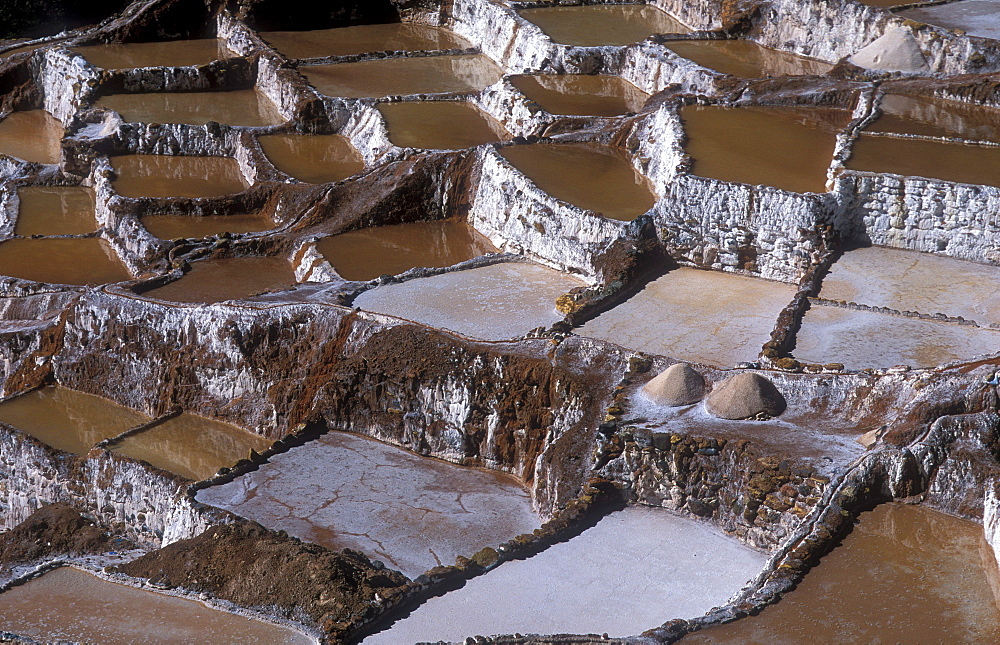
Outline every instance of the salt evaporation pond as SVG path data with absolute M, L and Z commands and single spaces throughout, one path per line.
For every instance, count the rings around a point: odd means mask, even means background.
M 750 645 L 774 645 L 808 643 L 994 643 L 1000 641 L 1000 613 L 997 595 L 998 567 L 980 524 L 950 516 L 924 507 L 885 504 L 862 516 L 851 534 L 778 603 L 755 615 L 682 638 L 683 645 L 702 643 L 738 643 Z
M 43 235 L 73 235 L 90 233 L 98 228 L 95 216 L 94 192 L 89 188 L 74 186 L 58 187 L 32 186 L 18 188 L 17 192 L 19 201 L 15 233 L 22 236 Z
M 491 59 L 480 54 L 467 55 L 428 56 L 393 58 L 334 64 L 301 66 L 299 70 L 318 91 L 328 96 L 350 98 L 375 98 L 388 96 L 439 93 L 460 93 L 477 92 L 497 82 L 502 76 L 502 71 Z
M 909 9 L 896 14 L 914 21 L 954 30 L 961 30 L 972 36 L 1000 39 L 1000 0 L 963 0 L 959 2 Z
M 846 167 L 850 169 L 879 173 L 888 173 L 905 176 L 920 177 L 969 184 L 1000 186 L 1000 175 L 996 172 L 1000 164 L 1000 147 L 887 136 L 875 136 L 862 133 L 854 143 Z
M 628 81 L 617 76 L 601 75 L 538 74 L 534 75 L 516 75 L 510 78 L 511 84 L 549 113 L 559 115 L 612 116 L 638 112 L 650 96 Z
M 932 97 L 886 94 L 878 105 L 882 113 L 876 120 L 865 128 L 868 132 L 893 133 L 950 138 L 959 138 L 967 140 L 1000 142 L 1000 109 Z
M 192 480 L 199 481 L 214 476 L 222 467 L 231 467 L 238 461 L 249 457 L 251 450 L 260 453 L 270 447 L 271 441 L 261 436 L 227 423 L 188 413 L 183 413 L 138 434 L 130 436 L 112 449 L 116 453 L 144 461 L 154 466 Z
M 61 156 L 61 141 L 64 131 L 63 124 L 44 110 L 31 110 L 20 112 L 13 112 L 0 120 L 0 154 L 7 155 L 31 162 L 45 164 L 58 164 Z
M 485 547 L 494 547 L 522 533 L 529 533 L 540 526 L 540 519 L 533 512 L 529 493 L 512 477 L 492 471 L 464 467 L 424 457 L 364 437 L 335 432 L 286 453 L 272 457 L 264 466 L 231 482 L 199 491 L 197 501 L 223 508 L 306 541 L 315 542 L 334 549 L 350 548 L 360 550 L 413 578 L 438 565 L 452 565 L 458 555 L 469 557 Z
M 536 327 L 547 327 L 564 318 L 555 308 L 555 300 L 575 287 L 585 286 L 584 282 L 558 271 L 527 263 L 501 263 L 478 268 L 451 272 L 378 287 L 360 294 L 354 301 L 355 306 L 368 311 L 400 317 L 434 327 L 450 330 L 471 338 L 486 340 L 503 340 L 519 338 Z
M 833 265 L 829 273 L 823 280 L 820 297 L 834 300 L 840 300 L 904 311 L 915 311 L 927 314 L 943 313 L 952 317 L 963 317 L 985 326 L 990 323 L 1000 323 L 1000 294 L 991 289 L 984 289 L 984 285 L 1000 284 L 1000 267 L 969 262 L 950 257 L 905 250 L 880 247 L 866 247 L 845 252 Z
M 149 197 L 153 198 L 180 197 L 196 198 L 203 197 L 214 197 L 243 192 L 249 187 L 235 159 L 227 157 L 205 157 L 158 155 L 123 155 L 109 158 L 117 177 L 112 184 L 118 194 L 127 197 Z
M 197 601 L 153 592 L 108 581 L 87 572 L 70 567 L 61 567 L 0 594 L 3 612 L 0 616 L 0 630 L 50 642 L 55 641 L 91 642 L 106 645 L 131 645 L 135 643 L 193 643 L 234 644 L 255 643 L 270 645 L 316 643 L 314 639 L 289 628 L 213 609 Z
M 732 366 L 739 362 L 756 360 L 764 343 L 768 341 L 780 312 L 792 299 L 796 288 L 791 285 L 719 272 L 680 267 L 646 285 L 644 289 L 621 304 L 591 320 L 576 330 L 578 335 L 601 339 L 644 352 L 723 367 Z
M 110 438 L 150 421 L 149 417 L 137 411 L 117 404 L 104 398 L 58 386 L 51 386 L 32 391 L 0 403 L 0 421 L 15 427 L 57 449 L 84 456 L 95 445 L 105 439 Z
M 626 45 L 644 40 L 652 34 L 687 33 L 690 29 L 667 13 L 651 5 L 635 4 L 619 4 L 615 5 L 586 5 L 534 8 L 519 10 L 520 15 L 540 28 L 556 43 L 581 46 Z
M 403 643 L 448 641 L 461 643 L 468 636 L 522 633 L 608 634 L 613 637 L 631 636 L 675 618 L 692 618 L 724 603 L 763 568 L 767 558 L 709 524 L 654 508 L 632 507 L 610 514 L 576 537 L 552 546 L 529 559 L 506 562 L 487 574 L 469 580 L 462 588 L 429 600 L 386 630 L 364 639 L 364 645 L 396 645 Z
M 782 51 L 764 47 L 752 41 L 738 39 L 736 40 L 678 40 L 665 43 L 665 47 L 703 67 L 742 78 L 757 78 L 769 76 L 780 76 L 824 74 L 833 68 L 832 64 Z
M 507 139 L 511 136 L 500 123 L 468 102 L 444 101 L 409 101 L 379 104 L 378 108 L 386 122 L 390 140 L 395 146 L 443 150 L 468 148 Z
M 850 113 L 845 110 L 821 108 L 765 107 L 743 107 L 735 108 L 689 105 L 681 108 L 681 117 L 687 138 L 684 151 L 693 158 L 692 174 L 724 181 L 766 185 L 794 192 L 826 192 L 827 169 L 831 164 L 836 142 L 836 135 L 850 120 Z
M 215 122 L 232 126 L 259 127 L 283 124 L 286 119 L 270 99 L 259 90 L 243 90 L 200 92 L 168 92 L 113 94 L 104 96 L 97 100 L 96 107 L 116 111 L 126 122 L 151 123 L 166 123 L 200 125 Z
M 356 230 L 322 238 L 317 241 L 317 248 L 342 278 L 349 280 L 370 280 L 386 274 L 396 275 L 417 267 L 447 267 L 497 250 L 489 241 L 463 220 L 446 219 L 426 222 L 416 222 Z
M 236 56 L 225 45 L 223 41 L 216 39 L 197 39 L 154 42 L 128 43 L 106 43 L 73 47 L 72 51 L 84 57 L 89 63 L 104 69 L 126 69 L 150 67 L 177 67 L 203 65 L 219 60 Z
M 182 215 L 161 214 L 141 216 L 140 222 L 151 234 L 160 239 L 169 240 L 180 238 L 204 238 L 225 232 L 237 234 L 266 231 L 275 228 L 276 224 L 269 216 L 262 214 L 200 215 Z
M 348 139 L 339 135 L 273 134 L 259 137 L 259 142 L 266 157 L 278 170 L 300 181 L 317 184 L 321 183 L 338 182 L 361 172 L 365 168 L 364 160 Z
M 470 43 L 452 32 L 442 28 L 427 25 L 406 23 L 362 25 L 328 29 L 300 31 L 262 31 L 259 35 L 285 57 L 298 59 L 317 57 L 358 55 L 363 53 L 387 51 L 412 51 L 466 49 L 472 47 Z
M 799 360 L 816 363 L 840 362 L 850 369 L 881 368 L 902 365 L 914 367 L 928 367 L 1000 352 L 1000 331 L 957 324 L 814 304 L 806 313 L 796 338 L 796 345 L 793 354 Z
M 266 257 L 239 257 L 202 260 L 191 263 L 189 271 L 179 278 L 164 285 L 143 292 L 142 296 L 182 303 L 212 303 L 245 298 L 262 292 L 293 286 L 296 282 L 294 271 L 288 261 L 282 258 Z
M 0 243 L 0 275 L 53 284 L 80 285 L 95 285 L 120 282 L 134 278 L 106 240 L 93 238 L 15 238 Z
M 590 142 L 572 142 L 546 143 L 505 146 L 498 152 L 543 191 L 556 198 L 613 219 L 630 221 L 645 213 L 655 204 L 656 196 L 648 179 L 633 167 L 624 151 L 618 148 Z

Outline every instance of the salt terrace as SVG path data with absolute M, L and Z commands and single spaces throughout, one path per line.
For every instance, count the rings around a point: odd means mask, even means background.
M 881 0 L 659 0 L 609 3 L 485 0 L 288 3 L 275 0 L 137 0 L 99 24 L 0 41 L 0 620 L 0 638 L 136 641 L 387 643 L 611 643 L 997 640 L 1000 538 L 1000 396 L 1000 89 L 1000 22 L 993 0 L 906 3 Z

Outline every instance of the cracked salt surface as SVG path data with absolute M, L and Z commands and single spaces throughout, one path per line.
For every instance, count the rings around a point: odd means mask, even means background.
M 354 304 L 363 310 L 395 316 L 454 331 L 469 337 L 487 340 L 502 340 L 521 337 L 529 331 L 540 326 L 548 327 L 563 318 L 555 309 L 555 300 L 575 287 L 584 286 L 582 281 L 550 269 L 526 263 L 503 263 L 382 286 L 364 293 L 356 298 Z
M 431 599 L 389 629 L 363 640 L 364 645 L 389 645 L 440 640 L 461 641 L 467 636 L 518 633 L 607 633 L 615 637 L 637 634 L 674 618 L 698 616 L 725 602 L 764 566 L 767 556 L 748 547 L 710 525 L 659 509 L 632 507 L 611 514 L 578 536 L 552 547 L 529 559 L 507 562 L 487 574 L 470 580 L 462 589 Z
M 197 499 L 201 502 L 224 508 L 279 531 L 335 549 L 349 548 L 360 550 L 413 578 L 435 566 L 453 564 L 457 555 L 470 556 L 486 546 L 494 547 L 522 533 L 530 533 L 541 524 L 533 512 L 529 493 L 511 477 L 495 472 L 463 467 L 427 458 L 364 437 L 332 432 L 304 446 L 271 458 L 269 464 L 232 482 L 198 492 Z

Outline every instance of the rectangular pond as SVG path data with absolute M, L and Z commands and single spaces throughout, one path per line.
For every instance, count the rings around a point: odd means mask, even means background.
M 719 272 L 680 267 L 647 284 L 640 292 L 610 310 L 587 322 L 576 330 L 576 334 L 608 341 L 636 350 L 721 367 L 730 367 L 739 362 L 756 360 L 763 344 L 769 340 L 779 313 L 792 299 L 796 289 L 791 285 Z
M 470 556 L 485 547 L 492 547 L 540 526 L 540 519 L 533 513 L 530 495 L 518 481 L 499 472 L 464 467 L 421 456 L 364 437 L 334 432 L 273 458 L 264 466 L 227 484 L 198 491 L 198 500 L 236 513 L 276 530 L 335 549 L 350 548 L 362 551 L 413 578 L 436 565 L 453 565 L 457 556 Z

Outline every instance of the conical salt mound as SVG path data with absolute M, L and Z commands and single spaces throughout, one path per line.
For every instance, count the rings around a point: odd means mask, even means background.
M 919 45 L 908 29 L 897 28 L 886 32 L 880 37 L 854 54 L 849 60 L 853 64 L 867 69 L 905 72 L 917 72 L 926 71 L 928 67 Z
M 715 387 L 706 400 L 706 408 L 711 415 L 726 419 L 746 419 L 754 417 L 762 413 L 772 417 L 777 416 L 785 410 L 786 404 L 785 399 L 770 381 L 756 373 L 745 372 L 730 377 Z
M 689 365 L 685 363 L 677 363 L 669 367 L 646 384 L 642 390 L 646 397 L 658 405 L 671 406 L 680 406 L 695 403 L 703 398 L 705 391 L 705 381 L 703 376 Z

